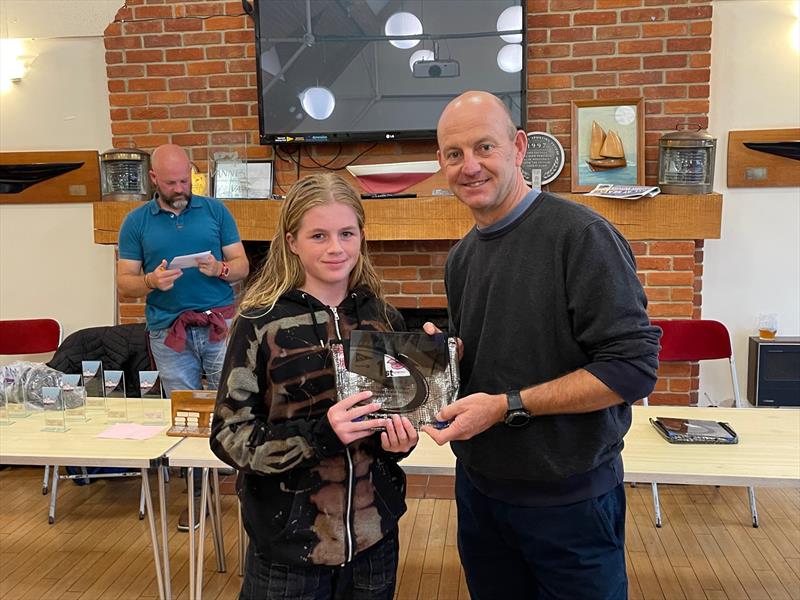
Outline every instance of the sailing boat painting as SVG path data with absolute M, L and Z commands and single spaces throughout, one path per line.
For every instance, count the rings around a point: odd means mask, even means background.
M 572 101 L 572 192 L 589 191 L 599 183 L 630 185 L 644 185 L 644 173 L 643 99 L 613 101 L 603 100 Z
M 627 162 L 625 158 L 624 146 L 620 138 L 613 129 L 609 129 L 607 134 L 603 129 L 595 120 L 592 123 L 590 143 L 590 152 L 589 157 L 586 161 L 592 171 L 596 171 L 621 168 L 626 166 Z

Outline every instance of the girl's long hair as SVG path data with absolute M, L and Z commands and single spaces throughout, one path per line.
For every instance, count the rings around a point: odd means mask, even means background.
M 286 234 L 290 233 L 296 238 L 304 215 L 310 209 L 335 202 L 349 206 L 355 213 L 361 237 L 359 258 L 350 274 L 348 285 L 349 289 L 364 285 L 378 298 L 383 299 L 381 282 L 369 258 L 364 232 L 365 216 L 359 194 L 345 179 L 333 173 L 315 173 L 302 178 L 291 187 L 282 203 L 277 226 L 264 264 L 251 280 L 239 305 L 240 312 L 261 307 L 271 309 L 281 295 L 292 289 L 300 287 L 305 279 L 305 270 L 299 258 L 290 250 Z

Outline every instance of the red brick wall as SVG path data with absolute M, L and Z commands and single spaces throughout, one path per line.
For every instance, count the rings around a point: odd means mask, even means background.
M 167 141 L 185 146 L 202 171 L 211 152 L 232 149 L 249 158 L 275 158 L 277 189 L 288 187 L 299 175 L 317 167 L 311 161 L 329 162 L 339 147 L 292 147 L 274 157 L 272 148 L 258 145 L 258 130 L 254 28 L 240 1 L 128 0 L 105 32 L 106 57 L 113 146 L 151 149 Z M 712 0 L 528 0 L 528 130 L 545 130 L 559 138 L 567 153 L 567 165 L 559 178 L 549 186 L 552 191 L 569 191 L 570 101 L 576 99 L 645 97 L 646 165 L 647 183 L 656 183 L 659 137 L 682 121 L 708 126 Z M 650 300 L 650 314 L 654 317 L 700 317 L 702 281 L 702 240 L 670 242 L 633 242 L 641 277 Z M 445 306 L 442 271 L 449 242 L 375 242 L 370 246 L 391 300 L 399 306 Z M 652 400 L 681 403 L 697 400 L 697 365 L 672 365 L 665 370 Z M 419 154 L 433 156 L 434 142 L 380 143 L 366 154 L 371 162 L 388 162 Z M 140 320 L 144 309 L 138 302 L 120 298 L 120 321 Z M 371 147 L 365 144 L 346 145 L 330 166 L 341 166 Z

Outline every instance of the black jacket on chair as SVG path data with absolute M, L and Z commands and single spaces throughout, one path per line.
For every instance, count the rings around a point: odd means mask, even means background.
M 64 373 L 81 374 L 81 361 L 88 360 L 101 360 L 104 370 L 122 370 L 125 374 L 126 395 L 130 397 L 140 396 L 139 371 L 153 369 L 147 345 L 147 333 L 144 323 L 86 328 L 75 332 L 65 338 L 47 365 Z

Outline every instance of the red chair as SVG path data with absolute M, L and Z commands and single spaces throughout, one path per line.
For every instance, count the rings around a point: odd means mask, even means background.
M 57 349 L 62 340 L 62 329 L 60 324 L 57 320 L 48 318 L 40 319 L 0 320 L 0 355 L 26 355 L 53 352 Z
M 57 320 L 49 318 L 40 318 L 36 319 L 24 319 L 0 320 L 0 355 L 29 355 L 55 352 L 62 340 L 62 327 Z M 42 487 L 42 493 L 46 495 L 48 491 L 49 466 L 45 466 L 44 477 Z
M 730 335 L 724 324 L 714 320 L 653 320 L 652 324 L 662 328 L 661 348 L 659 354 L 659 362 L 697 362 L 706 360 L 727 359 L 729 363 L 734 403 L 735 408 L 741 408 L 741 403 L 735 367 L 735 361 L 732 351 Z M 753 527 L 759 527 L 754 488 L 749 486 L 748 493 L 752 517 Z M 654 506 L 657 527 L 661 527 L 661 517 L 657 483 L 652 483 Z M 643 404 L 648 406 L 648 401 L 645 397 Z

